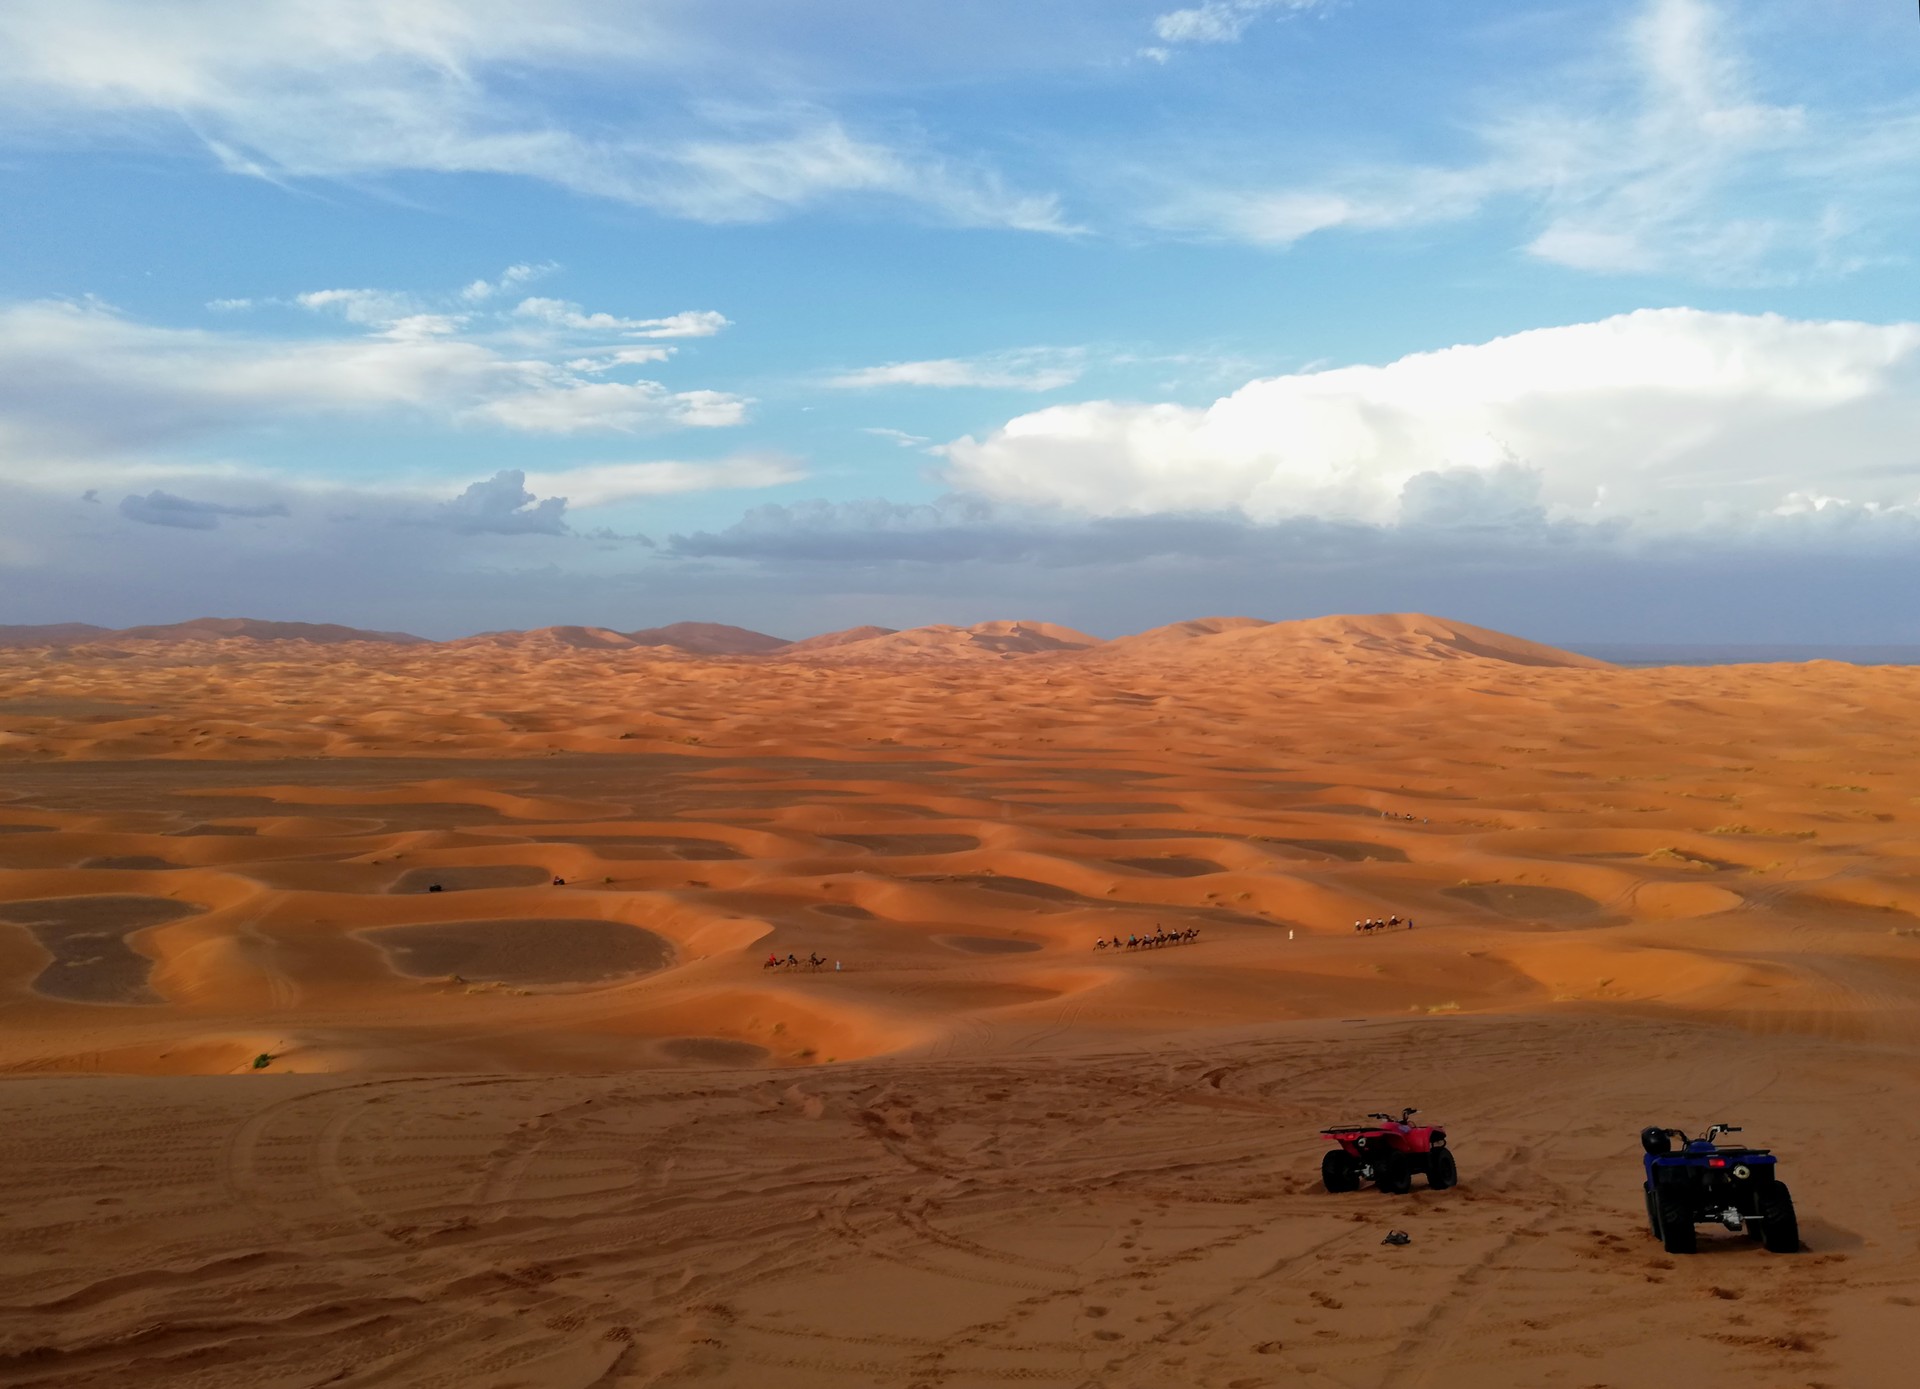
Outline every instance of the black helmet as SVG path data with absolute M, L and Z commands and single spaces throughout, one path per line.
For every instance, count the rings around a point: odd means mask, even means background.
M 1641 1131 L 1640 1140 L 1645 1151 L 1651 1154 L 1664 1154 L 1672 1151 L 1671 1136 L 1667 1129 L 1657 1126 L 1649 1126 Z

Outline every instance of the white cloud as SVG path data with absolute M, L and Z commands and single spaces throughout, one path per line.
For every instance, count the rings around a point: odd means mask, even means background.
M 401 411 L 444 422 L 480 422 L 536 433 L 631 432 L 641 428 L 720 427 L 743 420 L 747 401 L 713 390 L 674 391 L 655 381 L 612 382 L 592 379 L 619 364 L 596 355 L 581 369 L 555 361 L 464 333 L 461 318 L 427 313 L 386 318 L 401 305 L 379 303 L 378 291 L 325 291 L 302 297 L 315 307 L 340 311 L 363 331 L 285 338 L 229 331 L 165 328 L 138 322 L 97 301 L 42 301 L 0 306 L 0 446 L 16 475 L 58 472 L 63 460 L 112 458 L 298 416 L 373 416 Z
M 715 311 L 684 311 L 662 318 L 641 320 L 634 327 L 631 335 L 652 338 L 688 338 L 713 336 L 732 324 L 729 319 Z
M 652 176 L 648 195 L 640 198 L 696 220 L 716 222 L 761 221 L 832 195 L 886 195 L 921 204 L 954 224 L 1065 234 L 1080 230 L 1065 220 L 1057 197 L 1011 191 L 997 173 L 926 155 L 911 155 L 852 134 L 837 120 L 814 117 L 764 134 L 752 126 L 720 137 L 692 140 L 670 152 L 670 167 Z
M 994 173 L 852 133 L 834 113 L 785 103 L 754 111 L 713 101 L 715 83 L 729 68 L 693 51 L 680 27 L 695 21 L 666 7 L 587 0 L 435 0 L 260 4 L 248 0 L 15 0 L 0 8 L 0 126 L 40 138 L 152 141 L 190 133 L 229 172 L 278 181 L 420 171 L 514 175 L 703 221 L 752 221 L 853 194 L 904 201 L 952 223 L 1067 231 L 1053 198 L 1009 191 Z M 615 84 L 624 101 L 585 122 L 571 97 Z M 476 302 L 506 287 L 475 282 Z
M 633 432 L 674 427 L 728 427 L 745 421 L 748 402 L 739 396 L 708 390 L 673 392 L 656 382 L 580 382 L 562 380 L 499 396 L 473 408 L 468 417 L 531 433 L 568 434 L 595 431 Z
M 412 296 L 388 291 L 363 289 L 329 289 L 302 293 L 295 296 L 295 304 L 314 312 L 335 312 L 350 322 L 373 326 L 383 326 L 417 312 L 417 305 Z
M 556 271 L 559 267 L 553 262 L 537 263 L 518 263 L 508 266 L 496 280 L 476 279 L 460 290 L 460 299 L 470 303 L 482 303 L 531 281 Z
M 754 489 L 784 485 L 804 480 L 808 474 L 797 461 L 782 456 L 747 454 L 708 463 L 667 460 L 595 464 L 558 471 L 528 473 L 527 486 L 564 496 L 572 506 L 588 508 L 635 499 L 722 490 Z
M 1154 33 L 1164 43 L 1229 43 L 1237 41 L 1261 14 L 1275 10 L 1299 11 L 1315 8 L 1325 0 L 1206 0 L 1202 4 L 1161 14 L 1154 21 Z
M 1375 230 L 1467 219 L 1503 199 L 1529 206 L 1538 220 L 1525 248 L 1531 256 L 1571 268 L 1606 273 L 1690 272 L 1709 279 L 1749 281 L 1852 268 L 1848 243 L 1859 221 L 1846 210 L 1871 193 L 1872 175 L 1920 163 L 1914 140 L 1888 139 L 1889 127 L 1916 124 L 1881 112 L 1852 120 L 1767 98 L 1735 49 L 1732 10 L 1711 0 L 1644 0 L 1621 30 L 1599 39 L 1600 61 L 1556 75 L 1554 100 L 1518 99 L 1477 123 L 1480 157 L 1456 164 L 1376 164 L 1352 167 L 1315 182 L 1277 187 L 1191 183 L 1161 200 L 1148 219 L 1165 228 L 1282 246 L 1330 229 Z
M 571 301 L 535 297 L 522 300 L 514 309 L 515 316 L 574 331 L 616 333 L 627 337 L 650 338 L 684 338 L 713 336 L 731 324 L 725 316 L 715 311 L 683 311 L 663 318 L 632 319 L 601 312 L 588 313 Z
M 564 364 L 568 370 L 585 374 L 601 374 L 622 366 L 658 363 L 670 359 L 675 349 L 668 347 L 649 347 L 621 348 L 591 356 L 569 359 Z
M 1806 321 L 1672 309 L 1652 310 L 1404 357 L 1385 366 L 1354 366 L 1257 380 L 1204 409 L 1094 401 L 1053 407 L 1017 417 L 983 439 L 964 438 L 944 447 L 953 486 L 994 500 L 1060 507 L 1090 517 L 1182 512 L 1233 512 L 1258 521 L 1305 517 L 1371 523 L 1430 522 L 1534 508 L 1554 520 L 1628 520 L 1656 531 L 1741 523 L 1772 512 L 1794 493 L 1815 491 L 1862 505 L 1905 506 L 1920 496 L 1920 324 Z
M 903 448 L 923 448 L 932 442 L 930 438 L 889 427 L 864 427 L 861 432 L 890 441 Z
M 982 388 L 1046 391 L 1073 383 L 1084 371 L 1084 352 L 1078 349 L 1030 349 L 966 359 L 953 358 L 900 362 L 857 369 L 831 376 L 825 384 L 842 389 L 871 389 L 891 387 Z

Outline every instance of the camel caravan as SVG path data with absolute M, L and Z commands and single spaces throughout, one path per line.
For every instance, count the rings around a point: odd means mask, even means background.
M 798 971 L 803 969 L 812 972 L 817 972 L 829 961 L 810 951 L 810 955 L 803 960 L 791 952 L 784 957 L 772 952 L 762 964 L 763 971 L 770 970 Z
M 1198 939 L 1200 932 L 1198 927 L 1169 932 L 1157 926 L 1152 934 L 1144 936 L 1132 934 L 1123 939 L 1118 936 L 1097 939 L 1094 947 L 1097 952 L 1112 949 L 1130 951 L 1144 949 L 1152 949 L 1192 942 Z

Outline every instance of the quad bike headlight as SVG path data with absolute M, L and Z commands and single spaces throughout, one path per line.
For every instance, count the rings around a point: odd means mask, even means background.
M 1744 1180 L 1748 1178 L 1752 1175 L 1751 1168 L 1744 1164 L 1737 1164 L 1731 1170 L 1731 1175 L 1736 1178 Z

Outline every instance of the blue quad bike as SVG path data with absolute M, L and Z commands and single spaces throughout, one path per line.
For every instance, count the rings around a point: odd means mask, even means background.
M 1768 1150 L 1718 1142 L 1720 1135 L 1741 1132 L 1735 1125 L 1715 1124 L 1700 1138 L 1690 1139 L 1680 1130 L 1650 1126 L 1642 1131 L 1646 1207 L 1651 1232 L 1670 1254 L 1693 1254 L 1697 1247 L 1696 1224 L 1717 1224 L 1758 1239 L 1769 1253 L 1795 1253 L 1801 1245 L 1791 1192 L 1777 1177 L 1777 1158 Z

